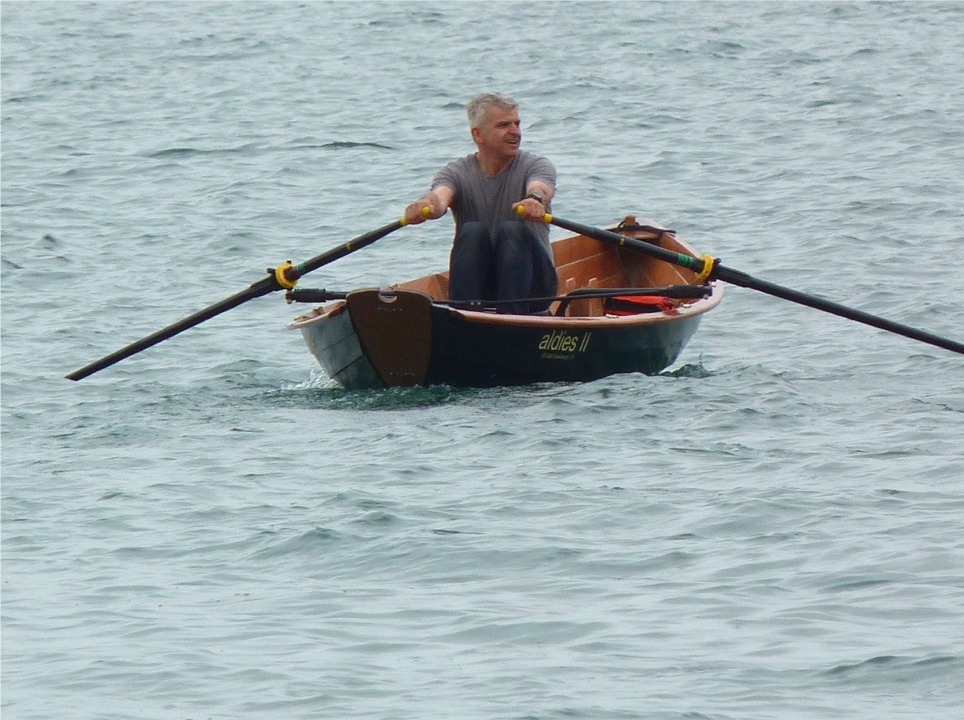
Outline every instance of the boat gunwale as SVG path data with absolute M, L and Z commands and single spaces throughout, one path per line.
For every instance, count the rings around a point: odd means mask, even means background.
M 630 327 L 664 323 L 704 314 L 722 302 L 723 286 L 714 280 L 708 285 L 712 291 L 708 297 L 682 304 L 670 311 L 645 312 L 626 315 L 576 316 L 500 314 L 489 311 L 467 310 L 450 306 L 433 298 L 432 307 L 444 308 L 451 314 L 472 323 L 531 327 L 576 325 L 588 327 Z M 333 303 L 315 308 L 309 314 L 301 315 L 290 322 L 289 328 L 299 330 L 347 310 L 346 300 L 338 300 Z M 353 292 L 371 291 L 408 292 L 419 292 L 412 290 L 373 287 L 360 288 Z
M 489 324 L 523 326 L 564 326 L 572 324 L 589 327 L 605 327 L 638 326 L 665 323 L 706 313 L 721 302 L 723 293 L 722 286 L 713 281 L 711 295 L 693 302 L 682 304 L 670 311 L 645 312 L 623 315 L 581 316 L 527 315 L 500 314 L 491 312 L 466 310 L 452 307 L 447 308 L 450 314 L 459 316 L 467 321 L 482 324 Z M 604 291 L 606 287 L 598 289 Z

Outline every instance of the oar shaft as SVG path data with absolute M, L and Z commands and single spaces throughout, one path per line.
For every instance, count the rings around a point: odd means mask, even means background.
M 371 231 L 349 241 L 342 245 L 317 256 L 298 265 L 293 268 L 297 273 L 293 278 L 291 270 L 286 273 L 286 277 L 293 281 L 319 268 L 367 246 L 406 225 L 404 218 Z
M 714 277 L 729 283 L 754 290 L 838 316 L 961 354 L 964 354 L 964 344 L 856 309 L 845 306 L 841 304 L 775 284 L 723 266 L 717 263 L 714 272 Z
M 772 283 L 754 278 L 748 274 L 728 268 L 708 257 L 696 258 L 671 251 L 646 242 L 623 236 L 611 231 L 566 220 L 547 214 L 545 221 L 552 224 L 607 243 L 638 251 L 656 258 L 688 269 L 699 274 L 748 288 L 900 335 L 964 355 L 964 344 L 830 301 Z M 707 263 L 713 263 L 711 268 L 706 267 Z
M 159 343 L 203 322 L 227 311 L 247 301 L 279 289 L 273 277 L 267 277 L 244 290 L 220 302 L 210 306 L 182 320 L 172 324 L 142 339 L 124 347 L 67 375 L 67 379 L 78 381 Z
M 67 375 L 67 379 L 78 381 L 157 344 L 201 323 L 253 299 L 287 287 L 292 287 L 299 278 L 319 268 L 371 244 L 406 224 L 404 219 L 386 225 L 364 234 L 296 266 L 284 266 L 275 271 L 269 269 L 269 275 L 244 290 L 106 356 Z M 279 272 L 283 273 L 285 284 L 279 283 Z
M 553 215 L 548 216 L 550 223 L 568 230 L 612 244 L 641 252 L 656 258 L 691 270 L 698 273 L 703 269 L 704 263 L 702 259 L 678 253 L 638 239 L 630 238 L 611 231 L 566 220 Z

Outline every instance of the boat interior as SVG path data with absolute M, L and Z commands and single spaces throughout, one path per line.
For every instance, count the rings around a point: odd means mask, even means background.
M 564 296 L 577 291 L 640 287 L 662 287 L 672 285 L 697 285 L 701 283 L 693 272 L 632 250 L 621 248 L 580 235 L 560 239 L 551 244 L 559 280 L 559 295 Z M 622 235 L 645 241 L 676 252 L 696 257 L 693 249 L 675 237 L 671 231 L 652 225 L 637 224 L 635 216 L 627 216 L 619 225 L 609 229 Z M 561 307 L 565 317 L 601 317 L 607 313 L 607 304 L 604 298 L 588 298 L 568 301 L 555 301 L 548 311 L 555 316 Z M 425 293 L 435 300 L 446 300 L 448 296 L 448 272 L 440 272 L 411 281 L 392 285 L 393 289 L 413 290 Z

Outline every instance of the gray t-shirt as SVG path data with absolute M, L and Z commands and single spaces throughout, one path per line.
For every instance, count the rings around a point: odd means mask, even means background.
M 554 166 L 548 159 L 520 150 L 510 166 L 498 176 L 488 177 L 482 172 L 474 153 L 452 161 L 439 170 L 431 184 L 431 190 L 443 185 L 452 188 L 455 194 L 452 207 L 457 229 L 461 223 L 477 221 L 493 226 L 501 222 L 518 220 L 518 216 L 512 211 L 512 205 L 525 197 L 527 185 L 536 179 L 555 188 L 556 174 Z M 544 247 L 549 253 L 549 226 L 544 223 L 528 223 Z

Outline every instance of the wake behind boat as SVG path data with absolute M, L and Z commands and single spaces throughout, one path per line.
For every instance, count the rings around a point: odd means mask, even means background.
M 551 243 L 561 291 L 544 315 L 517 315 L 498 313 L 498 304 L 451 303 L 448 298 L 448 272 L 439 272 L 386 288 L 359 289 L 295 319 L 289 327 L 301 331 L 309 349 L 330 377 L 348 389 L 443 385 L 462 387 L 512 386 L 539 382 L 573 382 L 590 381 L 618 373 L 657 374 L 673 363 L 695 332 L 703 315 L 722 300 L 722 284 L 699 277 L 695 272 L 579 233 Z M 640 224 L 630 215 L 614 229 L 615 233 L 697 259 L 697 253 L 671 231 L 650 221 Z M 309 291 L 292 290 L 288 299 L 307 301 L 320 297 Z

